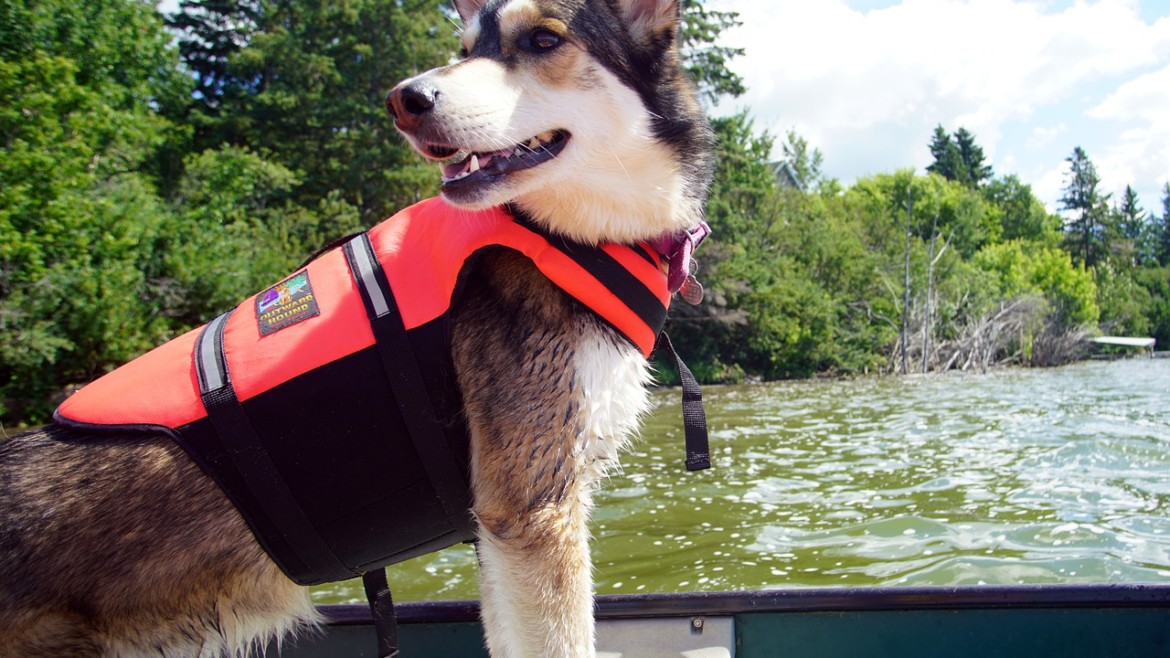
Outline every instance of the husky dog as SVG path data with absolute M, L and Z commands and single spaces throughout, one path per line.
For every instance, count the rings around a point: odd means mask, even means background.
M 711 171 L 711 132 L 679 61 L 679 0 L 455 0 L 463 25 L 464 59 L 399 83 L 386 100 L 397 126 L 419 153 L 441 163 L 443 196 L 455 206 L 477 209 L 509 204 L 546 231 L 582 243 L 653 241 L 699 224 Z M 53 425 L 0 442 L 0 656 L 241 656 L 320 622 L 304 589 L 291 582 L 268 556 L 222 490 L 167 436 L 96 437 Z M 594 656 L 592 584 L 587 525 L 593 489 L 647 410 L 648 365 L 639 350 L 553 285 L 525 258 L 501 249 L 477 260 L 453 316 L 452 355 L 470 438 L 473 511 L 478 525 L 483 617 L 489 651 L 496 657 Z

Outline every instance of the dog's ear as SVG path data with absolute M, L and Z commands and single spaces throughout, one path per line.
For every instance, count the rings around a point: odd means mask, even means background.
M 636 39 L 642 41 L 652 41 L 658 35 L 665 31 L 673 31 L 677 28 L 681 18 L 680 0 L 618 0 L 618 5 L 621 9 L 630 33 Z
M 454 4 L 457 11 L 460 16 L 464 26 L 469 25 L 473 17 L 481 10 L 488 0 L 454 0 Z

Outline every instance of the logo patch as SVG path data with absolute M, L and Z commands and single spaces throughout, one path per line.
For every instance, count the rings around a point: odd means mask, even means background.
M 312 317 L 319 315 L 320 311 L 310 284 L 307 271 L 302 271 L 259 294 L 256 299 L 256 315 L 261 336 L 265 336 Z

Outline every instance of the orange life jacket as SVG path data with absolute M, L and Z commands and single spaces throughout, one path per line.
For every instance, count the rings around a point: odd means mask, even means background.
M 644 245 L 586 246 L 551 237 L 500 208 L 470 213 L 433 198 L 412 206 L 337 248 L 320 255 L 296 273 L 205 325 L 161 346 L 84 387 L 56 409 L 57 423 L 87 430 L 138 430 L 169 433 L 217 481 L 245 517 L 260 543 L 290 578 L 302 584 L 336 581 L 473 538 L 467 482 L 468 442 L 450 361 L 449 314 L 461 272 L 476 252 L 497 245 L 528 256 L 548 279 L 599 316 L 648 356 L 666 318 L 670 295 L 658 253 Z

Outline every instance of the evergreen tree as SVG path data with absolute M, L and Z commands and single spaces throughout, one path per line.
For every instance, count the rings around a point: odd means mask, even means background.
M 985 156 L 981 147 L 976 144 L 974 135 L 965 128 L 961 128 L 952 135 L 948 135 L 943 126 L 939 125 L 935 128 L 929 148 L 934 160 L 927 168 L 928 172 L 934 173 L 973 189 L 981 187 L 992 175 L 991 167 L 985 163 Z
M 1060 201 L 1063 209 L 1070 212 L 1073 216 L 1066 222 L 1067 242 L 1070 251 L 1079 262 L 1087 267 L 1095 266 L 1104 257 L 1108 236 L 1106 231 L 1108 220 L 1107 196 L 1099 192 L 1100 179 L 1092 162 L 1082 148 L 1077 146 L 1070 157 L 1065 160 L 1070 164 L 1067 183 Z
M 1162 215 L 1155 229 L 1155 253 L 1158 263 L 1163 266 L 1170 266 L 1170 182 L 1166 182 L 1163 187 L 1162 210 Z
M 682 23 L 680 33 L 680 48 L 684 66 L 698 85 L 702 98 L 713 103 L 723 96 L 738 97 L 746 91 L 742 77 L 730 70 L 727 65 L 731 59 L 744 53 L 743 49 L 719 45 L 716 40 L 725 29 L 741 25 L 736 12 L 725 12 L 708 9 L 698 0 L 682 0 Z
M 344 3 L 236 0 L 186 0 L 170 23 L 184 29 L 183 50 L 186 63 L 197 76 L 202 96 L 195 107 L 201 127 L 199 150 L 224 146 L 247 147 L 295 173 L 301 182 L 292 194 L 301 207 L 314 208 L 327 198 L 357 208 L 363 223 L 372 224 L 396 210 L 437 192 L 436 170 L 418 158 L 396 133 L 384 105 L 385 95 L 398 81 L 449 61 L 459 48 L 449 18 L 436 2 L 404 3 L 393 0 L 360 0 Z
M 991 178 L 992 170 L 990 166 L 985 163 L 985 158 L 982 148 L 976 144 L 974 135 L 965 128 L 961 128 L 954 134 L 954 142 L 959 154 L 962 165 L 960 177 L 954 179 L 972 189 L 980 187 L 985 181 Z
M 1115 213 L 1117 220 L 1117 229 L 1120 237 L 1128 243 L 1133 255 L 1132 260 L 1134 265 L 1142 265 L 1155 262 L 1156 258 L 1156 248 L 1154 232 L 1148 213 L 1141 207 L 1137 194 L 1130 185 L 1127 185 L 1120 204 Z
M 934 159 L 933 163 L 927 167 L 927 171 L 942 176 L 948 180 L 959 181 L 967 177 L 962 157 L 958 146 L 942 126 L 938 125 L 935 129 L 929 149 Z
M 167 18 L 167 25 L 180 34 L 179 46 L 183 59 L 196 80 L 195 101 L 204 114 L 216 115 L 224 100 L 225 94 L 238 93 L 247 82 L 233 78 L 230 66 L 231 59 L 247 45 L 261 18 L 261 9 L 257 0 L 181 0 L 179 12 Z
M 784 160 L 791 166 L 802 191 L 814 190 L 822 177 L 823 155 L 819 149 L 810 148 L 808 141 L 794 130 L 789 130 L 784 142 L 781 146 Z

